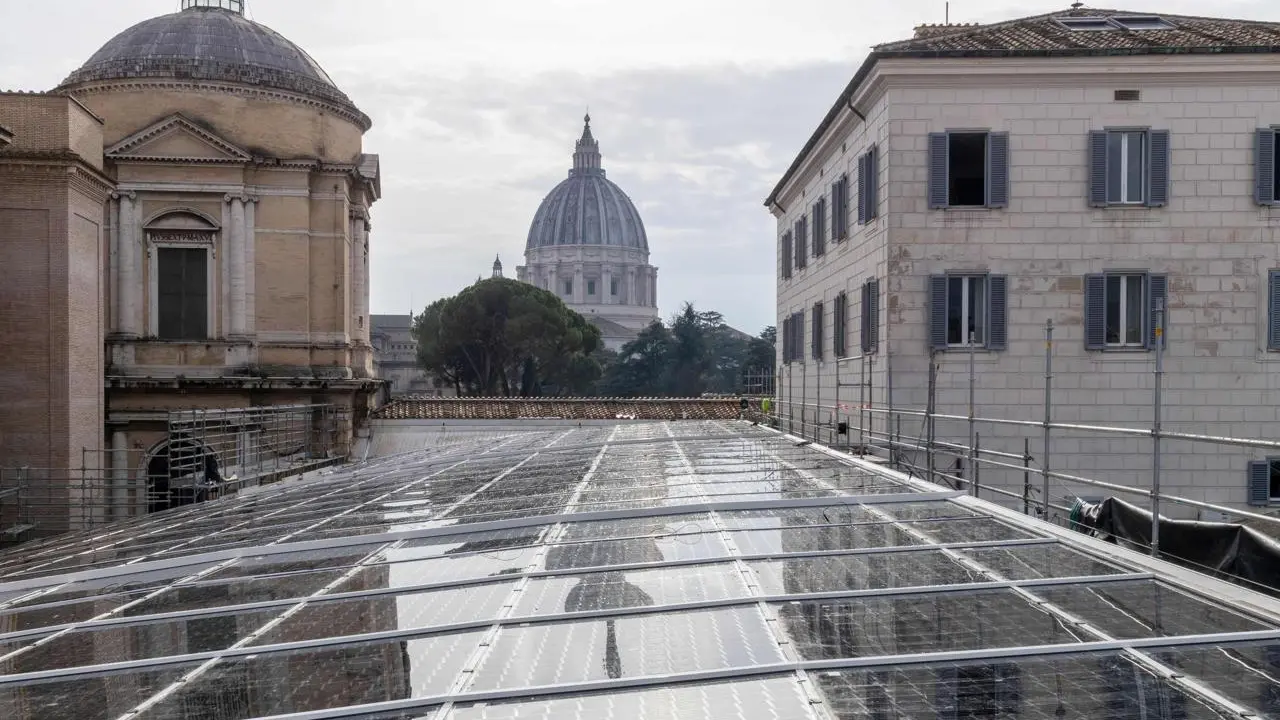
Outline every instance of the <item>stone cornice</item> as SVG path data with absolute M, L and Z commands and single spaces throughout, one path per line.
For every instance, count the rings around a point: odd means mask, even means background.
M 229 158 L 189 158 L 195 161 L 222 161 L 243 162 L 251 159 L 251 155 L 241 148 L 190 121 L 180 113 L 175 113 L 111 146 L 104 151 L 106 155 L 114 157 L 119 156 L 177 129 L 195 136 L 218 150 L 227 154 Z M 130 159 L 145 157 L 128 155 Z
M 100 195 L 102 203 L 106 201 L 113 191 L 115 186 L 111 179 L 83 160 L 79 155 L 69 152 L 54 153 L 0 154 L 0 166 L 5 168 L 5 175 L 9 177 L 55 179 L 64 180 L 74 187 L 94 196 Z
M 271 88 L 243 86 L 229 83 L 158 78 L 140 78 L 121 80 L 91 81 L 79 85 L 63 89 L 59 91 L 72 96 L 125 91 L 162 90 L 196 92 L 218 92 L 256 99 L 285 102 L 324 110 L 344 118 L 366 132 L 372 127 L 372 121 L 366 114 L 350 107 L 301 94 Z

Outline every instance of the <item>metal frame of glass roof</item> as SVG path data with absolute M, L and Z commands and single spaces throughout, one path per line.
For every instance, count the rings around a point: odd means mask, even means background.
M 889 709 L 901 716 L 964 717 L 1002 707 L 1000 717 L 1048 717 L 1064 706 L 1069 716 L 1120 718 L 1269 716 L 1280 712 L 1280 605 L 1271 598 L 1120 549 L 858 459 L 744 422 L 671 422 L 514 431 L 505 439 L 381 458 L 301 481 L 0 554 L 0 716 L 28 720 L 61 717 L 157 720 L 232 718 L 410 718 L 473 720 L 519 717 L 771 717 L 845 720 Z M 1103 699 L 1064 690 L 1093 683 Z

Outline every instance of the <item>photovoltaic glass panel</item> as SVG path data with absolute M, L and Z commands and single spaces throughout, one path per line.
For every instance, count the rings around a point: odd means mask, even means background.
M 988 581 L 985 576 L 967 569 L 938 551 L 911 551 L 753 561 L 749 563 L 763 591 L 768 594 L 789 594 L 944 585 Z
M 183 673 L 194 668 L 193 664 L 102 676 L 36 683 L 12 684 L 0 684 L 0 718 L 19 720 L 116 720 L 140 703 L 179 679 Z M 4 664 L 0 662 L 0 670 L 4 670 Z
M 517 616 L 538 615 L 672 604 L 697 601 L 748 597 L 749 592 L 740 572 L 733 563 L 715 564 L 614 572 L 600 572 L 533 579 L 522 594 L 514 612 Z
M 1264 623 L 1212 602 L 1197 599 L 1153 580 L 1090 584 L 1077 584 L 1037 589 L 1037 594 L 1117 639 L 1204 634 L 1214 632 L 1239 632 L 1275 628 L 1274 624 Z
M 1024 580 L 1051 577 L 1078 577 L 1115 574 L 1124 570 L 1058 543 L 1048 543 L 1039 545 L 968 549 L 958 552 L 1009 580 Z

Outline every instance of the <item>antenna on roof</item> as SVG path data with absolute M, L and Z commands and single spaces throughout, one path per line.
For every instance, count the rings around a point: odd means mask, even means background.
M 945 3 L 944 20 L 944 24 L 949 25 L 949 0 Z

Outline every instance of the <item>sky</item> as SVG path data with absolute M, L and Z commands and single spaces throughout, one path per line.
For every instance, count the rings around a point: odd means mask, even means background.
M 500 255 L 509 278 L 521 262 L 529 224 L 542 198 L 566 176 L 587 107 L 607 172 L 636 204 L 647 226 L 652 264 L 659 266 L 659 307 L 668 318 L 687 300 L 701 310 L 718 310 L 732 326 L 753 334 L 775 323 L 774 219 L 761 204 L 874 44 L 910 37 L 914 25 L 944 22 L 945 0 L 614 0 L 248 0 L 248 15 L 305 48 L 375 124 L 365 139 L 365 151 L 381 155 L 383 199 L 373 208 L 371 306 L 373 313 L 407 313 L 489 274 L 494 255 Z M 0 89 L 48 90 L 115 34 L 149 17 L 178 10 L 179 0 L 57 0 L 33 4 L 3 0 L 5 20 L 0 26 Z M 1220 0 L 1208 8 L 1192 0 L 1133 0 L 1105 5 L 1135 11 L 1280 21 L 1280 7 L 1270 0 Z M 951 22 L 990 22 L 1065 9 L 1069 0 L 957 0 L 950 3 Z

